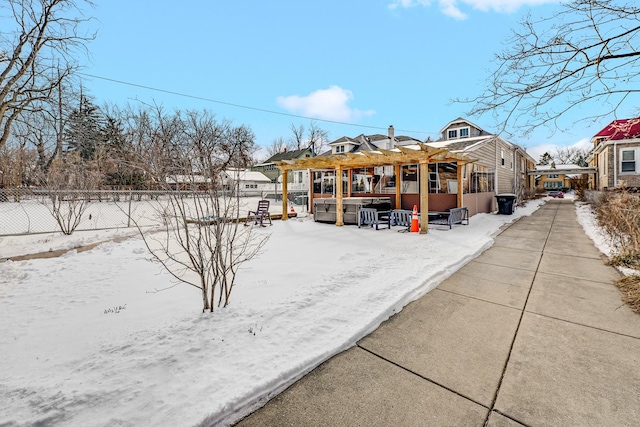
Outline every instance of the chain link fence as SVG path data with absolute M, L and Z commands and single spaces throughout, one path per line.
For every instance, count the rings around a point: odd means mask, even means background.
M 169 194 L 173 197 L 177 196 L 187 199 L 198 197 L 198 193 L 189 191 L 91 190 L 93 191 L 73 190 L 52 190 L 21 188 L 0 188 L 0 236 L 57 232 L 62 231 L 53 212 L 55 207 L 54 198 L 58 205 L 83 203 L 83 210 L 76 231 L 80 231 L 125 228 L 139 226 L 157 226 L 163 223 L 162 212 L 164 207 L 169 201 Z M 248 209 L 254 209 L 259 199 L 264 198 L 273 199 L 270 210 L 272 214 L 281 213 L 282 194 L 266 194 L 253 191 L 241 194 L 240 208 L 241 215 Z M 296 205 L 306 205 L 307 193 L 303 195 L 290 195 L 290 200 Z

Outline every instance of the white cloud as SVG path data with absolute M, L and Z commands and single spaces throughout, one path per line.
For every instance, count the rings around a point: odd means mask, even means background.
M 456 5 L 456 0 L 440 0 L 439 3 L 442 13 L 457 20 L 465 20 L 468 16 L 462 12 Z
M 468 16 L 460 9 L 459 5 L 463 4 L 471 7 L 471 8 L 485 12 L 492 11 L 500 13 L 512 13 L 524 6 L 535 6 L 545 4 L 562 2 L 564 0 L 438 0 L 439 7 L 443 14 L 458 20 L 464 20 Z M 389 9 L 408 8 L 418 6 L 428 7 L 433 3 L 429 0 L 395 0 L 389 4 Z
M 408 8 L 421 5 L 426 7 L 430 5 L 432 1 L 428 0 L 395 0 L 390 4 L 388 5 L 389 9 L 396 9 L 400 7 L 403 8 Z
M 460 0 L 461 2 L 471 6 L 474 9 L 484 11 L 492 10 L 501 13 L 511 13 L 516 11 L 523 6 L 534 6 L 552 3 L 560 3 L 562 0 Z
M 353 99 L 353 95 L 351 91 L 334 85 L 326 89 L 317 90 L 306 96 L 293 95 L 289 96 L 281 96 L 277 98 L 277 102 L 280 106 L 293 113 L 313 118 L 340 121 L 353 121 L 365 116 L 375 115 L 375 111 L 371 110 L 362 111 L 350 108 L 347 104 Z

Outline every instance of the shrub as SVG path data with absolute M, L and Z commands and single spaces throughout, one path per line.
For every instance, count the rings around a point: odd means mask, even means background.
M 623 294 L 623 301 L 629 305 L 635 312 L 640 314 L 640 275 L 629 275 L 631 276 L 626 276 L 616 281 L 616 286 L 619 287 Z
M 640 195 L 626 192 L 606 192 L 601 194 L 594 206 L 599 224 L 603 228 L 616 252 L 614 259 L 617 259 L 622 264 L 631 266 L 637 264 L 640 253 Z

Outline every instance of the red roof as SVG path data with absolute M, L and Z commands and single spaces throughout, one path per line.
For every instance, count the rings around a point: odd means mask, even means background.
M 608 140 L 620 140 L 625 139 L 640 138 L 640 118 L 634 118 L 632 119 L 627 119 L 615 120 L 595 135 L 594 138 L 604 138 Z

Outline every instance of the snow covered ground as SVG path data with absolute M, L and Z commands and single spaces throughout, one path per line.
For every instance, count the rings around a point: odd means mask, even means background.
M 87 252 L 71 251 L 57 258 L 0 262 L 0 425 L 113 426 L 167 426 L 216 425 L 234 422 L 272 394 L 284 388 L 329 357 L 349 347 L 411 301 L 427 293 L 463 265 L 491 246 L 500 226 L 533 212 L 545 200 L 536 200 L 511 215 L 481 214 L 471 217 L 470 226 L 432 227 L 427 235 L 318 223 L 305 216 L 255 231 L 272 235 L 259 257 L 245 264 L 238 275 L 229 307 L 201 314 L 201 296 L 196 288 L 175 284 L 157 263 L 152 262 L 142 240 L 136 236 L 117 242 L 107 242 Z M 0 237 L 0 258 L 86 244 L 132 234 L 132 230 L 118 230 L 10 237 Z M 577 208 L 587 230 L 593 228 L 587 209 Z

